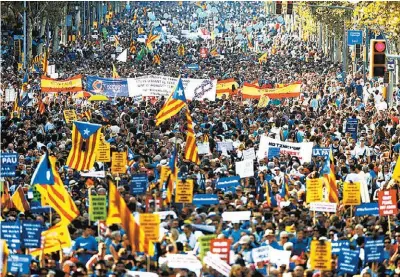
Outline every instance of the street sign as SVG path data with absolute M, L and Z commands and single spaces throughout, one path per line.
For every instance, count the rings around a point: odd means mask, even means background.
M 347 35 L 347 44 L 350 45 L 362 44 L 363 39 L 362 38 L 363 35 L 361 30 L 348 30 Z
M 395 65 L 394 60 L 388 60 L 387 65 L 387 70 L 390 71 L 394 71 L 395 69 Z

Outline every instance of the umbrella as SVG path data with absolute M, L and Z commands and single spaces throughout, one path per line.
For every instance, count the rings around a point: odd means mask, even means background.
M 108 101 L 109 99 L 104 95 L 93 95 L 87 100 L 90 101 Z
M 91 96 L 92 96 L 92 94 L 86 91 L 82 91 L 75 93 L 73 96 L 73 98 L 87 98 Z

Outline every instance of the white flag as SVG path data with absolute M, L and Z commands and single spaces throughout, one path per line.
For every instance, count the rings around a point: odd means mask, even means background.
M 118 55 L 117 60 L 118 61 L 122 62 L 126 62 L 127 60 L 127 49 L 125 49 L 122 53 Z

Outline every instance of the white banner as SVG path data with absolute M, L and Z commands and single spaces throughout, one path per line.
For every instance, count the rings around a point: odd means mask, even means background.
M 204 259 L 204 263 L 206 264 L 220 273 L 224 276 L 228 277 L 230 276 L 231 266 L 226 263 L 225 261 L 221 260 L 219 256 L 210 252 L 207 252 L 206 258 L 205 256 Z
M 310 209 L 311 211 L 322 212 L 331 212 L 335 213 L 337 209 L 337 205 L 336 203 L 322 202 L 311 202 L 310 205 Z
M 11 88 L 12 89 L 5 89 L 5 101 L 7 102 L 11 102 L 15 101 L 16 95 L 17 97 L 17 91 L 16 93 L 15 89 Z
M 147 75 L 142 77 L 134 78 L 127 78 L 129 92 L 129 96 L 131 97 L 139 95 L 142 96 L 154 96 L 159 97 L 163 96 L 167 98 L 170 95 L 177 83 L 178 79 L 173 77 L 156 75 Z M 181 78 L 184 86 L 185 94 L 187 100 L 194 100 L 192 99 L 200 100 L 207 99 L 211 101 L 215 101 L 217 80 L 203 79 Z
M 258 155 L 258 159 L 262 159 L 268 156 L 269 148 L 279 148 L 280 153 L 287 154 L 298 157 L 301 163 L 307 162 L 311 162 L 313 144 L 312 142 L 294 143 L 288 142 L 284 142 L 267 137 L 263 135 L 261 138 L 259 148 Z
M 270 263 L 276 264 L 278 266 L 285 265 L 289 265 L 291 253 L 291 251 L 280 250 L 272 248 L 270 248 L 269 256 L 270 258 Z
M 187 269 L 196 273 L 196 276 L 199 276 L 202 268 L 202 264 L 201 263 L 196 256 L 191 255 L 179 254 L 170 254 L 167 256 L 168 264 L 169 268 Z
M 251 215 L 251 211 L 236 211 L 234 212 L 223 212 L 222 215 L 223 221 L 232 221 L 236 222 L 250 220 Z
M 246 150 L 243 150 L 243 160 L 252 160 L 256 159 L 255 151 L 254 148 L 250 148 Z

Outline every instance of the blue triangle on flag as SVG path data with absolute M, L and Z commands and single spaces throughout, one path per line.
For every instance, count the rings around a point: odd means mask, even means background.
M 172 98 L 176 100 L 182 100 L 180 101 L 186 102 L 186 99 L 184 91 L 183 83 L 181 78 L 179 78 L 178 83 L 176 87 Z
M 44 154 L 35 171 L 31 179 L 31 185 L 37 184 L 44 185 L 54 185 L 54 175 L 53 171 L 51 167 L 50 161 L 47 153 L 45 154 Z
M 91 135 L 98 131 L 98 129 L 102 127 L 102 125 L 98 124 L 87 123 L 87 122 L 74 121 L 74 123 L 81 135 L 84 139 L 88 139 Z

